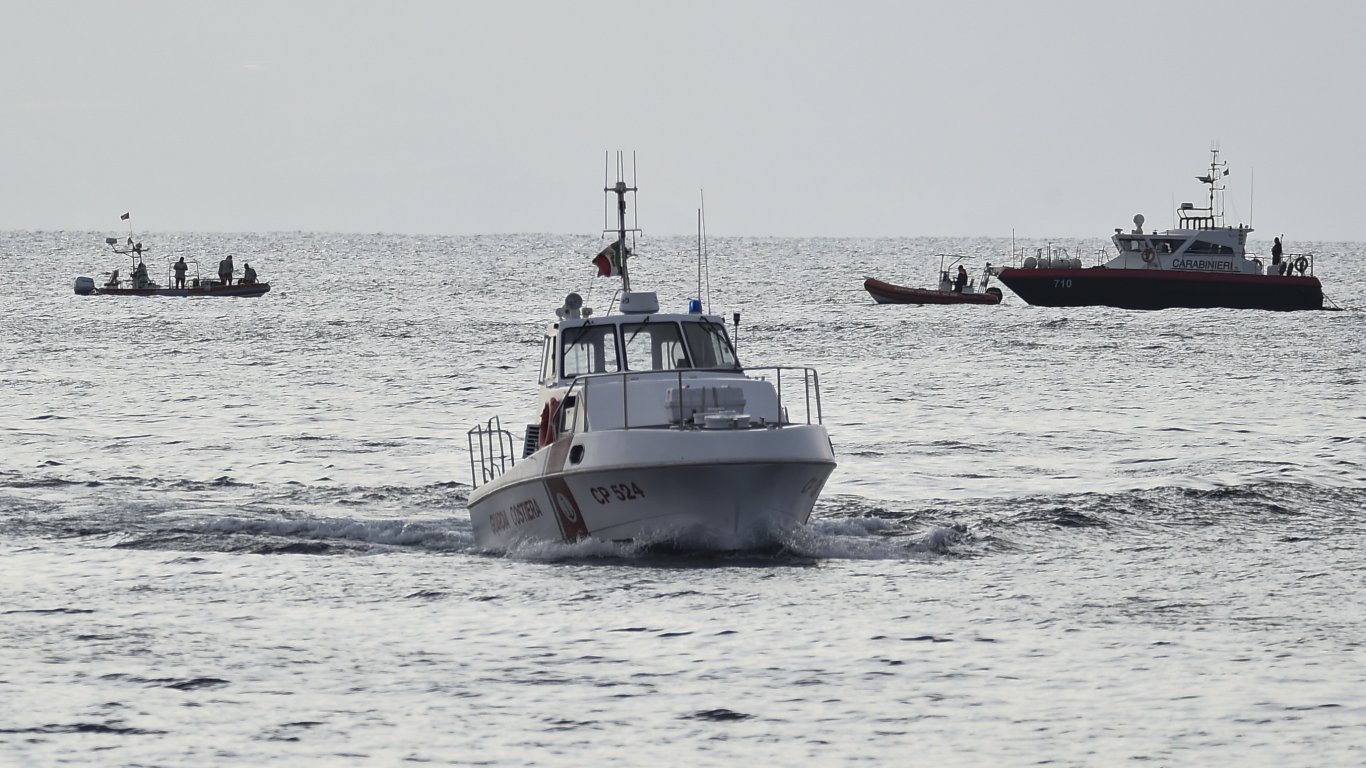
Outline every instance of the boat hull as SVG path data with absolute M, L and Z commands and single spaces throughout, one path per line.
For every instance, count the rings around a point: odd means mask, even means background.
M 94 293 L 100 295 L 127 296 L 203 297 L 254 297 L 263 295 L 271 290 L 268 282 L 251 284 L 224 286 L 216 284 L 211 285 L 203 284 L 199 286 L 187 288 L 113 288 L 105 287 L 97 288 Z
M 878 304 L 998 304 L 1001 300 L 999 293 L 992 292 L 976 293 L 964 293 L 899 286 L 872 278 L 865 278 L 864 288 Z
M 816 424 L 767 429 L 714 431 L 665 429 L 639 429 L 578 433 L 537 451 L 504 474 L 472 492 L 468 504 L 475 541 L 482 549 L 505 550 L 530 542 L 573 542 L 585 538 L 693 550 L 743 550 L 780 544 L 786 534 L 805 523 L 836 462 L 825 429 Z
M 1007 268 L 999 272 L 998 279 L 1029 304 L 1054 307 L 1105 306 L 1128 309 L 1210 308 L 1257 309 L 1284 311 L 1323 309 L 1323 296 L 1321 282 L 1314 276 L 1277 276 L 1246 274 L 1228 274 L 1158 269 L 1039 269 Z

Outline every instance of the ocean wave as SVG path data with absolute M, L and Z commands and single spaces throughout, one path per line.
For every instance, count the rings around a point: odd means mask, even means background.
M 347 542 L 393 548 L 413 548 L 434 551 L 466 551 L 472 547 L 473 538 L 467 524 L 455 528 L 439 527 L 431 523 L 399 520 L 309 519 L 263 519 L 221 518 L 191 528 L 190 532 L 220 536 L 237 536 L 270 537 L 274 539 L 305 540 L 318 543 Z
M 487 554 L 475 545 L 464 505 L 469 486 L 451 481 L 417 486 L 283 483 L 239 484 L 224 478 L 158 480 L 122 475 L 98 485 L 67 476 L 40 477 L 11 471 L 0 476 L 10 490 L 0 498 L 5 513 L 0 529 L 5 535 L 84 539 L 89 546 L 131 549 L 325 555 L 363 554 L 399 550 L 440 553 Z M 1157 527 L 1238 524 L 1273 529 L 1277 536 L 1315 536 L 1315 531 L 1289 530 L 1309 519 L 1325 531 L 1337 523 L 1356 525 L 1355 518 L 1366 504 L 1366 489 L 1268 480 L 1192 487 L 1166 486 L 1118 491 L 910 501 L 900 504 L 845 493 L 822 496 L 809 525 L 783 533 L 771 547 L 744 554 L 774 564 L 833 559 L 854 560 L 979 557 L 1036 546 L 1035 536 L 1071 531 L 1078 535 L 1141 536 Z M 620 543 L 589 540 L 577 543 L 545 542 L 520 544 L 500 556 L 531 561 L 616 561 L 646 563 L 676 548 L 669 542 Z

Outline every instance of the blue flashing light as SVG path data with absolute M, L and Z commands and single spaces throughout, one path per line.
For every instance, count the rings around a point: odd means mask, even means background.
M 701 314 L 703 310 L 701 300 L 696 298 L 692 298 L 688 300 L 688 314 Z

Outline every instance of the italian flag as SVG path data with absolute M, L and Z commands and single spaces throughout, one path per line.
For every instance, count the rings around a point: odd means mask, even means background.
M 623 249 L 622 242 L 618 240 L 607 246 L 593 260 L 593 264 L 598 268 L 597 276 L 615 276 L 620 275 L 624 249 L 625 257 L 631 254 L 629 248 Z

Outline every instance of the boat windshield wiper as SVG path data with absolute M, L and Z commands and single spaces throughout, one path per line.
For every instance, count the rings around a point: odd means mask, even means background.
M 583 324 L 577 329 L 578 331 L 570 341 L 563 347 L 566 349 L 579 343 L 586 334 L 591 328 L 595 327 L 590 319 L 585 319 Z
M 646 315 L 644 319 L 625 342 L 625 346 L 629 346 L 640 332 L 644 330 L 644 328 L 650 321 L 650 315 Z
M 591 320 L 585 318 L 583 324 L 577 329 L 577 333 L 572 338 L 562 343 L 560 351 L 560 360 L 556 362 L 556 366 L 563 372 L 563 365 L 569 351 L 581 341 L 588 331 L 596 327 Z

